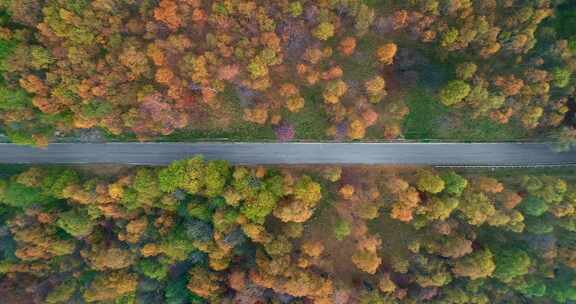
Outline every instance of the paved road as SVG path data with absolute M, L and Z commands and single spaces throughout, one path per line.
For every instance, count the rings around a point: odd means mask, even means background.
M 208 159 L 225 159 L 236 164 L 406 164 L 492 166 L 510 165 L 515 166 L 550 165 L 561 165 L 576 164 L 576 151 L 560 153 L 553 152 L 547 144 L 480 143 L 472 144 L 448 143 L 444 144 L 428 143 L 111 143 L 97 144 L 75 143 L 55 143 L 44 149 L 8 144 L 0 144 L 0 163 L 17 163 L 80 164 L 93 163 L 162 165 L 178 159 L 186 158 L 196 154 L 203 154 Z

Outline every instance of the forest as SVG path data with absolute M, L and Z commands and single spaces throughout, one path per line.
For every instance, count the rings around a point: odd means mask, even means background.
M 574 1 L 551 0 L 131 0 L 0 0 L 0 119 L 2 132 L 11 142 L 45 146 L 48 142 L 69 137 L 82 140 L 173 140 L 188 141 L 200 139 L 261 140 L 428 140 L 555 140 L 568 145 L 576 140 L 573 96 L 576 85 L 576 5 Z
M 162 167 L 75 167 L 3 165 L 0 183 L 0 298 L 2 303 L 111 303 L 115 304 L 144 303 L 275 303 L 312 304 L 335 303 L 383 304 L 394 303 L 482 304 L 497 303 L 570 303 L 576 300 L 576 174 L 568 169 L 539 169 L 457 170 L 427 167 L 304 167 L 244 167 L 197 156 Z

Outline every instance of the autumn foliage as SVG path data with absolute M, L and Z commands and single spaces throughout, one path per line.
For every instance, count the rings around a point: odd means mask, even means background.
M 76 299 L 91 303 L 261 303 L 293 297 L 316 303 L 372 303 L 361 301 L 427 302 L 450 303 L 481 299 L 480 303 L 504 303 L 521 299 L 562 303 L 574 299 L 572 286 L 576 261 L 574 241 L 576 210 L 576 188 L 567 170 L 548 176 L 555 171 L 515 170 L 515 174 L 426 168 L 339 167 L 254 167 L 232 166 L 223 161 L 206 161 L 198 156 L 158 168 L 132 167 L 104 175 L 82 169 L 43 166 L 13 171 L 0 179 L 0 297 L 18 302 L 27 297 L 33 303 L 65 303 Z M 26 280 L 27 288 L 19 288 L 18 280 Z M 296 94 L 288 85 L 284 91 Z M 462 289 L 478 282 L 474 289 Z

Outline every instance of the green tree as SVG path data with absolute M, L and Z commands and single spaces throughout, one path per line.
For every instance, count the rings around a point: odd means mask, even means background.
M 538 235 L 551 234 L 554 230 L 554 226 L 545 219 L 545 217 L 526 217 L 524 221 L 526 229 L 527 232 Z
M 168 166 L 159 170 L 158 176 L 158 180 L 159 186 L 161 191 L 169 193 L 173 192 L 179 188 L 184 186 L 187 179 L 187 166 L 186 168 L 187 160 L 179 160 L 172 163 Z
M 169 268 L 168 269 L 168 265 L 163 264 L 153 259 L 142 259 L 137 263 L 136 268 L 137 270 L 146 276 L 152 279 L 160 281 L 164 280 L 167 277 Z
M 511 282 L 514 278 L 527 274 L 531 265 L 531 260 L 527 253 L 521 249 L 511 248 L 502 248 L 494 251 L 494 260 L 496 267 L 494 273 L 494 277 L 495 277 L 503 282 L 507 283 Z
M 83 209 L 78 208 L 59 214 L 57 222 L 57 226 L 61 228 L 68 233 L 73 236 L 77 238 L 82 238 L 87 236 L 91 234 L 96 223 L 92 220 L 86 209 L 82 208 Z
M 198 194 L 204 189 L 205 185 L 206 166 L 203 158 L 200 154 L 194 157 L 186 160 L 181 160 L 173 162 L 167 167 L 161 169 L 158 174 L 158 181 L 161 191 L 169 193 L 173 192 L 177 189 L 181 189 L 191 194 Z M 217 191 L 222 184 L 220 176 L 221 173 L 227 174 L 226 169 L 228 165 L 220 162 L 217 162 L 211 165 L 211 170 L 210 174 L 212 191 Z
M 8 184 L 5 192 L 3 202 L 7 205 L 15 207 L 27 208 L 35 204 L 45 204 L 54 200 L 46 196 L 37 188 L 31 188 L 14 181 L 13 181 Z
M 230 177 L 230 170 L 229 165 L 227 161 L 215 160 L 217 161 L 209 161 L 206 166 L 204 179 L 205 178 L 206 187 L 205 194 L 209 197 L 214 197 L 222 194 L 228 178 Z
M 334 228 L 334 234 L 336 239 L 340 241 L 347 237 L 351 232 L 351 228 L 349 224 L 345 220 L 339 219 L 336 223 L 335 227 Z
M 442 174 L 441 177 L 445 183 L 445 187 L 444 192 L 448 194 L 456 196 L 460 196 L 464 190 L 468 185 L 468 180 L 452 171 L 449 171 Z
M 0 110 L 8 110 L 10 111 L 21 110 L 30 106 L 32 102 L 30 95 L 23 90 L 20 89 L 14 90 L 0 84 Z
M 186 274 L 181 276 L 173 279 L 168 280 L 164 293 L 164 299 L 166 304 L 185 304 L 189 303 L 196 304 L 202 304 L 206 302 L 203 299 L 189 291 L 187 287 L 187 278 Z
M 574 275 L 570 276 L 570 275 L 563 274 L 561 277 L 555 280 L 548 285 L 546 289 L 546 297 L 552 299 L 558 303 L 568 303 L 572 301 L 576 301 L 576 288 L 573 287 Z
M 443 34 L 441 38 L 441 45 L 444 47 L 449 47 L 453 45 L 458 39 L 459 35 L 459 30 L 455 28 L 451 28 L 446 31 Z
M 241 213 L 245 215 L 249 219 L 255 223 L 262 224 L 267 216 L 273 211 L 275 207 L 277 202 L 277 198 L 272 192 L 268 191 L 260 191 L 255 197 L 247 199 L 242 205 L 240 209 Z
M 470 85 L 463 81 L 459 80 L 453 80 L 448 83 L 445 87 L 440 90 L 439 97 L 441 102 L 445 105 L 450 106 L 459 103 L 465 99 L 470 93 L 471 89 Z
M 136 193 L 136 200 L 130 201 L 123 200 L 125 207 L 132 210 L 147 205 L 151 206 L 157 201 L 161 194 L 157 176 L 154 170 L 146 168 L 139 168 L 136 172 L 132 186 L 133 189 Z
M 570 82 L 572 74 L 571 71 L 565 68 L 558 68 L 560 67 L 556 68 L 552 71 L 553 83 L 556 87 L 561 88 L 563 88 L 567 86 Z
M 66 187 L 73 185 L 78 184 L 79 180 L 79 177 L 76 171 L 70 169 L 56 168 L 52 168 L 45 171 L 45 175 L 42 181 L 40 186 L 45 194 L 48 196 L 51 196 L 59 198 L 63 198 L 63 192 Z
M 524 280 L 520 281 L 517 287 L 516 287 L 521 293 L 530 298 L 537 297 L 541 297 L 545 295 L 546 291 L 546 285 L 543 280 L 540 279 L 533 276 L 530 276 Z
M 541 199 L 534 196 L 529 196 L 523 200 L 520 206 L 521 209 L 524 214 L 536 217 L 543 215 L 549 208 L 548 204 Z

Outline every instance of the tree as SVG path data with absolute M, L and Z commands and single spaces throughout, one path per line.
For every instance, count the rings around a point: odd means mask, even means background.
M 215 160 L 207 162 L 204 174 L 205 186 L 205 195 L 209 197 L 213 197 L 218 196 L 222 194 L 227 181 L 231 174 L 228 162 L 221 160 Z
M 473 193 L 469 192 L 464 194 L 463 198 L 459 204 L 458 209 L 463 213 L 467 220 L 469 224 L 474 225 L 481 225 L 492 216 L 497 212 L 492 201 L 483 193 Z
M 94 244 L 91 248 L 82 250 L 81 255 L 85 260 L 93 269 L 102 271 L 107 270 L 116 270 L 128 268 L 134 263 L 135 257 L 133 253 L 118 246 L 118 244 L 107 246 L 104 244 Z
M 116 271 L 108 273 L 99 273 L 91 283 L 89 288 L 82 294 L 85 301 L 90 302 L 113 301 L 127 294 L 135 292 L 138 282 L 137 274 L 130 273 L 122 270 L 123 271 Z
M 167 24 L 168 27 L 173 30 L 177 30 L 182 24 L 182 19 L 178 16 L 177 11 L 178 7 L 177 3 L 171 0 L 161 0 L 159 5 L 154 11 L 154 18 Z
M 274 216 L 286 223 L 294 222 L 295 223 L 303 223 L 312 217 L 313 211 L 308 204 L 300 200 L 287 200 L 279 203 L 273 212 Z
M 441 102 L 445 105 L 450 106 L 459 103 L 465 99 L 469 94 L 471 90 L 470 85 L 463 81 L 459 80 L 451 80 L 445 87 L 440 90 L 439 97 Z
M 336 239 L 340 241 L 347 237 L 351 233 L 351 229 L 349 224 L 345 220 L 339 219 L 336 224 L 334 228 L 334 234 Z
M 4 194 L 3 203 L 9 206 L 15 207 L 26 208 L 31 206 L 35 204 L 45 204 L 51 202 L 53 199 L 43 195 L 39 189 L 27 187 L 17 182 L 13 181 L 14 182 L 9 182 Z
M 161 169 L 158 173 L 158 183 L 161 191 L 171 193 L 178 189 L 180 187 L 184 186 L 187 178 L 186 162 L 187 161 L 183 160 L 173 162 L 168 166 Z
M 314 205 L 321 200 L 322 196 L 322 189 L 320 184 L 312 180 L 312 178 L 308 176 L 304 175 L 298 180 L 294 186 L 294 197 L 298 200 L 300 200 L 310 205 Z
M 267 191 L 260 191 L 258 195 L 245 201 L 241 207 L 240 211 L 250 220 L 256 223 L 263 223 L 267 215 L 269 215 L 274 209 L 277 203 L 277 199 L 271 192 Z
M 506 96 L 513 96 L 519 94 L 525 85 L 524 81 L 515 77 L 514 75 L 508 75 L 506 76 L 499 76 L 495 78 L 494 84 L 502 89 L 502 93 Z
M 384 79 L 380 76 L 376 76 L 365 83 L 366 90 L 369 96 L 369 101 L 373 103 L 378 103 L 383 97 L 387 95 L 387 93 L 385 90 L 386 83 Z
M 359 119 L 354 119 L 349 125 L 347 135 L 350 139 L 355 140 L 356 140 L 364 138 L 366 131 L 366 127 L 365 122 Z
M 72 297 L 76 291 L 77 287 L 76 282 L 72 280 L 68 280 L 55 287 L 46 297 L 44 301 L 48 304 L 54 304 L 65 303 L 69 301 Z
M 136 193 L 137 197 L 135 201 L 131 201 L 123 200 L 125 206 L 129 209 L 135 209 L 141 207 L 144 205 L 153 205 L 161 195 L 160 189 L 158 183 L 157 176 L 154 171 L 146 168 L 142 168 L 137 170 L 132 187 Z
M 291 2 L 289 6 L 289 10 L 292 17 L 297 17 L 301 15 L 303 11 L 303 9 L 302 4 L 298 1 L 293 1 L 295 2 Z
M 347 184 L 340 188 L 339 193 L 342 198 L 346 200 L 351 200 L 354 195 L 355 190 L 354 186 Z
M 357 9 L 357 13 L 355 17 L 355 22 L 354 27 L 356 30 L 358 36 L 361 36 L 367 33 L 375 18 L 376 14 L 375 10 L 369 6 L 365 4 L 360 4 Z
M 558 303 L 565 303 L 576 300 L 576 292 L 573 287 L 571 283 L 573 280 L 573 278 L 565 278 L 558 280 L 555 284 L 551 284 L 546 287 L 546 297 L 549 297 Z
M 476 72 L 478 67 L 475 63 L 471 62 L 466 62 L 459 64 L 456 69 L 456 73 L 459 79 L 463 80 L 467 80 L 473 77 Z
M 444 32 L 441 38 L 441 43 L 442 47 L 449 48 L 450 48 L 455 44 L 459 37 L 459 33 L 458 29 L 454 28 L 449 28 L 448 30 Z
M 215 272 L 206 269 L 200 266 L 197 266 L 192 268 L 189 272 L 190 279 L 187 286 L 190 291 L 206 299 L 217 299 L 220 293 L 222 293 L 224 290 L 222 286 L 222 280 L 221 275 Z
M 339 49 L 342 54 L 346 56 L 349 56 L 353 54 L 356 48 L 357 42 L 356 44 L 356 39 L 353 37 L 346 37 L 340 42 Z
M 177 189 L 181 189 L 186 191 L 191 194 L 196 194 L 202 191 L 206 182 L 204 174 L 206 169 L 203 157 L 199 155 L 192 158 L 185 160 L 176 161 L 172 163 L 167 167 L 160 169 L 158 173 L 158 186 L 161 191 L 169 193 L 173 192 Z M 222 163 L 217 163 L 212 165 L 212 173 L 213 183 L 212 187 L 220 188 L 221 182 L 217 169 L 220 165 L 224 173 L 226 173 L 225 165 Z
M 325 168 L 323 171 L 322 177 L 327 180 L 332 182 L 336 182 L 340 180 L 341 179 L 342 169 L 341 167 L 332 166 Z
M 334 36 L 335 30 L 335 29 L 334 25 L 328 22 L 321 22 L 312 32 L 313 36 L 321 40 L 327 40 Z
M 502 248 L 494 251 L 494 260 L 496 267 L 494 273 L 494 277 L 506 283 L 511 282 L 515 278 L 527 274 L 531 265 L 531 259 L 525 251 L 515 248 Z
M 73 185 L 78 184 L 79 180 L 79 176 L 75 171 L 68 169 L 63 169 L 55 168 L 44 171 L 45 174 L 41 182 L 40 186 L 45 194 L 45 195 L 54 197 L 59 198 L 64 198 L 63 193 L 66 188 Z
M 448 258 L 455 259 L 463 257 L 471 253 L 473 249 L 472 246 L 472 241 L 466 239 L 462 237 L 457 236 L 455 237 L 445 237 L 440 240 L 439 245 L 436 251 L 442 256 Z
M 526 231 L 532 234 L 539 235 L 543 235 L 552 233 L 554 230 L 554 226 L 550 223 L 541 218 L 527 217 L 524 222 L 526 226 Z
M 382 64 L 388 65 L 392 64 L 398 49 L 397 45 L 393 43 L 387 43 L 377 49 L 376 56 L 379 62 L 384 63 Z
M 303 253 L 311 257 L 315 258 L 321 256 L 324 250 L 324 246 L 320 242 L 314 241 L 304 241 L 301 246 Z
M 2 85 L 0 88 L 0 110 L 6 110 L 13 111 L 25 108 L 32 104 L 32 99 L 26 91 L 22 90 L 12 90 L 7 87 Z
M 191 293 L 187 287 L 187 275 L 182 275 L 175 278 L 168 280 L 166 288 L 164 294 L 164 299 L 166 303 L 171 304 L 178 304 L 189 303 L 198 304 L 203 303 L 204 300 L 200 297 Z
M 293 98 L 289 98 L 286 105 L 289 111 L 295 113 L 299 112 L 304 106 L 305 105 L 305 101 L 304 98 L 300 97 L 291 97 Z
M 87 236 L 91 234 L 94 227 L 96 223 L 91 219 L 86 209 L 74 209 L 60 214 L 57 223 L 58 226 L 71 235 L 77 238 L 82 238 Z
M 541 297 L 545 295 L 546 291 L 546 287 L 545 283 L 541 280 L 532 276 L 519 282 L 518 290 L 523 294 L 530 298 L 537 297 Z
M 245 109 L 244 112 L 244 119 L 250 122 L 258 124 L 265 124 L 267 121 L 269 117 L 268 109 L 262 106 L 251 109 Z
M 572 72 L 569 70 L 565 68 L 558 68 L 560 67 L 556 68 L 552 71 L 553 83 L 556 87 L 560 88 L 564 88 L 565 87 L 570 83 L 571 77 Z
M 474 181 L 473 186 L 481 192 L 490 193 L 498 193 L 502 192 L 504 189 L 504 185 L 497 180 L 498 179 L 481 176 L 473 180 Z
M 520 207 L 524 214 L 537 217 L 542 215 L 548 210 L 549 206 L 543 200 L 538 198 L 534 196 L 528 196 L 528 197 L 522 200 L 522 205 L 521 203 Z
M 330 104 L 335 104 L 339 103 L 341 97 L 347 92 L 348 88 L 348 86 L 344 81 L 340 80 L 333 80 L 328 82 L 324 90 L 323 95 L 325 103 Z
M 445 183 L 445 187 L 444 192 L 451 195 L 457 196 L 461 195 L 468 185 L 468 180 L 457 174 L 453 171 L 449 171 L 442 174 L 441 177 Z
M 395 291 L 397 287 L 395 283 L 390 278 L 390 274 L 386 272 L 379 281 L 378 286 L 380 291 L 384 293 L 391 293 Z
M 445 188 L 445 184 L 444 180 L 437 175 L 427 170 L 421 170 L 418 174 L 417 186 L 420 191 L 428 192 L 433 194 L 441 192 Z
M 476 251 L 471 254 L 459 259 L 455 261 L 452 271 L 456 276 L 464 277 L 468 277 L 473 280 L 481 278 L 485 278 L 492 275 L 496 267 L 493 260 L 493 256 L 492 252 L 488 249 L 484 249 Z
M 167 277 L 169 268 L 168 269 L 168 265 L 163 264 L 159 262 L 149 258 L 150 259 L 143 259 L 138 262 L 136 266 L 139 272 L 152 279 L 160 281 L 164 280 Z
M 399 220 L 405 222 L 410 222 L 413 218 L 413 213 L 418 206 L 421 201 L 419 193 L 415 188 L 410 187 L 405 190 L 399 193 L 398 194 L 398 201 L 394 202 L 392 206 L 391 217 Z
M 447 197 L 446 198 L 432 197 L 428 202 L 424 208 L 426 217 L 430 220 L 445 220 L 449 218 L 453 210 L 457 208 L 459 204 L 459 200 L 455 198 Z
M 376 252 L 371 251 L 367 250 L 357 250 L 352 256 L 352 260 L 355 265 L 361 270 L 370 274 L 375 274 L 382 261 L 378 256 Z

